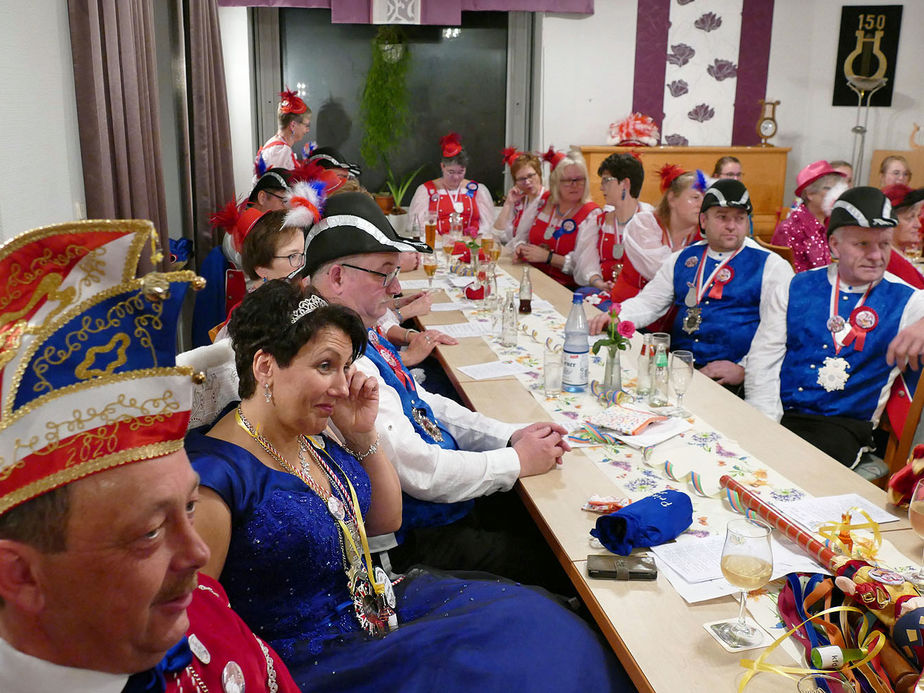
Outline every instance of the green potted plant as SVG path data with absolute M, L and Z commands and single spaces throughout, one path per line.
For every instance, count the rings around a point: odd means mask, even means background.
M 404 235 L 412 221 L 408 217 L 407 211 L 403 208 L 404 198 L 417 175 L 423 168 L 423 164 L 413 171 L 400 178 L 396 175 L 386 159 L 385 164 L 387 173 L 385 185 L 393 201 L 393 206 L 390 212 L 386 212 L 392 225 L 399 235 Z
M 390 182 L 397 182 L 389 169 L 387 158 L 409 130 L 409 94 L 406 83 L 407 72 L 410 62 L 410 53 L 404 33 L 398 26 L 382 25 L 372 41 L 372 60 L 365 82 L 360 102 L 360 112 L 364 130 L 360 150 L 362 157 L 367 164 L 374 165 L 383 163 L 388 171 Z M 377 194 L 377 201 L 385 212 L 389 213 L 396 202 L 380 199 Z M 384 196 L 392 198 L 393 193 Z

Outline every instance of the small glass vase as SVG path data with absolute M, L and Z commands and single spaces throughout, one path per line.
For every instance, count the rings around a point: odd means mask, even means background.
M 622 390 L 621 375 L 620 350 L 614 346 L 607 348 L 607 356 L 604 369 L 603 386 L 606 390 Z

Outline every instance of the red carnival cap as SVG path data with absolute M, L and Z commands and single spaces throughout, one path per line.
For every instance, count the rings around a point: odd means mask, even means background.
M 803 191 L 810 185 L 822 177 L 829 175 L 837 175 L 846 178 L 846 174 L 836 170 L 825 160 L 820 160 L 812 163 L 803 168 L 797 176 L 797 186 L 795 190 L 795 195 L 801 197 Z
M 287 89 L 279 94 L 281 100 L 278 108 L 280 114 L 301 114 L 307 112 L 307 106 L 303 100 L 298 96 L 297 92 Z
M 451 132 L 441 137 L 439 142 L 442 156 L 444 158 L 451 158 L 457 156 L 462 150 L 461 140 L 459 134 L 455 132 Z
M 512 171 L 513 165 L 516 159 L 524 153 L 522 153 L 514 147 L 506 147 L 502 152 L 503 161 Z
M 687 172 L 683 168 L 678 165 L 669 163 L 661 167 L 657 172 L 660 178 L 660 190 L 662 194 L 666 192 L 674 181 L 675 179 Z
M 256 222 L 267 211 L 262 211 L 248 205 L 248 201 L 244 199 L 239 203 L 233 200 L 229 202 L 219 211 L 210 216 L 210 222 L 213 227 L 223 229 L 232 236 L 234 247 L 237 252 L 241 252 L 245 238 Z
M 555 150 L 553 146 L 550 146 L 547 152 L 542 155 L 542 159 L 550 164 L 550 170 L 554 171 L 560 162 L 566 158 L 566 154 Z
M 882 191 L 889 199 L 894 210 L 913 206 L 924 199 L 924 188 L 913 189 L 909 186 L 902 184 L 894 184 L 882 189 Z

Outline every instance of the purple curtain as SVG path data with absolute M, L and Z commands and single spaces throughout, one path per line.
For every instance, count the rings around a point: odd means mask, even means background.
M 459 23 L 461 11 L 524 11 L 581 14 L 594 14 L 594 0 L 421 0 L 422 23 L 429 24 Z M 369 23 L 371 14 L 371 0 L 218 0 L 218 4 L 222 6 L 317 8 L 331 9 L 333 23 Z
M 208 217 L 235 196 L 232 158 L 230 145 L 231 137 L 217 4 L 215 0 L 188 0 L 186 21 L 187 69 L 187 111 L 189 115 L 189 158 L 191 165 L 193 200 L 193 220 L 197 254 L 200 261 L 215 244 Z
M 160 233 L 162 247 L 167 248 L 166 208 L 160 145 L 153 12 L 149 0 L 69 0 L 68 7 L 75 80 L 78 121 L 88 218 L 141 218 L 151 220 Z

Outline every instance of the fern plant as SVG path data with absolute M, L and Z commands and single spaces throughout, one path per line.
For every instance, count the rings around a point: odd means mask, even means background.
M 406 84 L 407 71 L 410 63 L 410 52 L 403 32 L 398 27 L 385 25 L 380 27 L 372 42 L 372 59 L 361 96 L 360 109 L 364 130 L 360 152 L 366 164 L 375 165 L 381 161 L 387 165 L 386 158 L 408 131 L 409 125 L 409 95 Z M 389 46 L 401 46 L 399 50 Z

